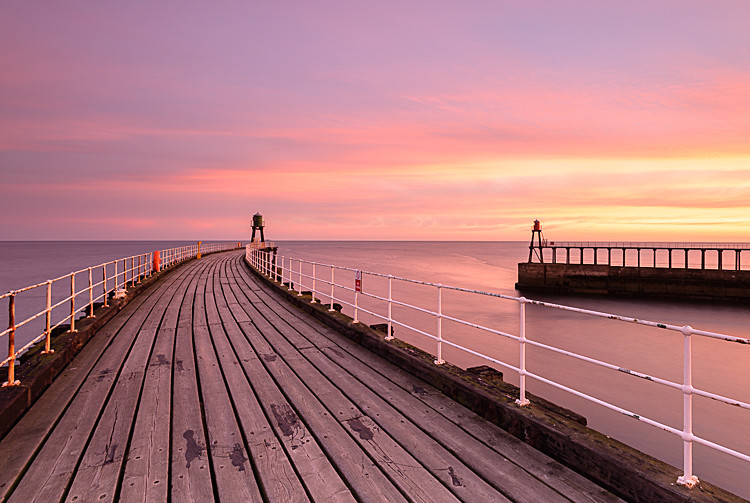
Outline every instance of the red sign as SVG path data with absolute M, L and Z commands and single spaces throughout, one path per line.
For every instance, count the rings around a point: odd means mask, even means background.
M 362 274 L 360 270 L 356 270 L 355 273 L 355 291 L 358 292 L 362 292 Z

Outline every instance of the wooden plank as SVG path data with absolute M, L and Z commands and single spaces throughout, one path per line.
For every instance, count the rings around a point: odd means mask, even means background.
M 503 496 L 432 438 L 426 435 L 386 401 L 352 378 L 345 369 L 332 367 L 326 357 L 315 359 L 316 355 L 322 355 L 309 341 L 298 341 L 304 348 L 299 350 L 308 358 L 312 357 L 309 361 L 300 356 L 295 370 L 306 383 L 316 382 L 318 387 L 329 389 L 329 396 L 334 396 L 330 392 L 332 386 L 337 387 L 365 414 L 417 459 L 435 478 L 439 480 L 459 498 L 478 501 L 491 500 L 504 501 Z M 294 322 L 292 316 L 285 320 L 279 317 L 257 298 L 255 303 L 248 305 L 255 308 L 286 337 L 295 337 L 295 331 L 287 322 Z M 296 350 L 287 340 L 274 341 L 276 351 L 286 358 Z M 244 292 L 251 299 L 258 292 Z M 347 422 L 349 426 L 359 427 L 360 423 Z M 404 487 L 414 489 L 410 483 Z M 437 486 L 431 477 L 432 486 Z
M 556 462 L 490 422 L 485 420 L 456 402 L 450 399 L 424 381 L 393 365 L 380 359 L 372 359 L 366 349 L 348 340 L 344 341 L 339 337 L 323 350 L 333 359 L 349 367 L 349 362 L 341 358 L 341 354 L 352 355 L 378 372 L 384 379 L 388 379 L 439 413 L 487 446 L 525 470 L 531 475 L 573 501 L 606 502 L 622 501 L 620 499 L 589 480 Z M 352 343 L 354 347 L 348 347 L 347 341 Z M 343 344 L 334 346 L 335 341 Z
M 37 401 L 26 413 L 0 443 L 0 450 L 3 454 L 3 468 L 0 472 L 0 500 L 4 500 L 8 496 L 41 445 L 74 397 L 95 364 L 114 337 L 136 310 L 152 295 L 157 294 L 158 286 L 165 283 L 167 277 L 162 277 L 150 288 L 136 297 L 105 325 L 97 333 L 81 350 L 74 360 L 66 367 Z
M 170 486 L 171 500 L 175 502 L 190 501 L 201 502 L 214 500 L 214 490 L 206 447 L 207 443 L 201 410 L 202 406 L 198 390 L 195 359 L 192 338 L 192 312 L 199 275 L 195 274 L 185 293 L 180 310 L 177 328 L 174 354 L 171 435 Z
M 339 401 L 337 406 L 327 411 L 315 402 L 311 392 L 306 388 L 300 391 L 295 405 L 298 411 L 307 411 L 311 408 L 322 410 L 314 416 L 328 417 L 330 412 L 338 421 L 343 422 L 350 437 L 361 441 L 361 447 L 368 451 L 376 458 L 382 460 L 382 465 L 399 487 L 415 499 L 421 499 L 424 495 L 423 487 L 428 486 L 436 488 L 433 496 L 439 500 L 454 501 L 454 497 L 447 492 L 441 493 L 439 483 L 418 465 L 416 461 L 379 430 L 368 430 L 361 421 L 362 413 L 338 392 Z M 267 357 L 269 367 L 279 383 L 289 396 L 289 388 L 301 386 L 303 380 L 306 385 L 311 386 L 311 376 L 301 374 L 297 376 L 279 360 L 275 360 L 276 350 L 264 340 L 252 324 L 245 322 L 240 323 L 257 352 Z M 276 333 L 276 329 L 258 315 L 250 314 L 264 335 Z M 325 389 L 321 387 L 313 387 L 315 396 L 324 401 L 333 399 L 331 393 L 337 393 L 330 386 Z M 249 304 L 243 293 L 238 290 L 238 304 Z M 287 353 L 284 357 L 290 365 L 294 355 Z M 402 466 L 396 464 L 393 459 L 402 461 L 409 460 Z M 300 372 L 295 366 L 294 372 Z M 304 359 L 297 354 L 300 361 Z M 308 392 L 311 396 L 305 397 Z
M 258 356 L 245 338 L 230 310 L 229 305 L 238 306 L 230 289 L 224 287 L 224 297 L 217 296 L 217 307 L 227 334 L 249 381 L 252 385 L 275 432 L 285 447 L 288 454 L 313 500 L 318 501 L 354 501 L 353 496 L 303 421 L 298 418 L 292 406 L 286 399 L 269 374 Z M 267 359 L 273 359 L 276 355 L 263 355 Z
M 332 413 L 338 412 L 337 417 L 355 433 L 363 430 L 368 438 L 372 432 L 383 432 L 382 437 L 392 437 L 399 445 L 393 444 L 392 451 L 397 452 L 408 451 L 410 457 L 417 458 L 423 470 L 414 470 L 411 474 L 400 468 L 398 475 L 404 479 L 399 479 L 410 498 L 420 498 L 423 494 L 423 487 L 446 488 L 462 499 L 469 501 L 506 501 L 501 495 L 438 443 L 418 428 L 385 400 L 370 391 L 340 367 L 333 367 L 323 358 L 316 358 L 320 353 L 317 348 L 309 347 L 299 350 L 302 354 L 294 358 L 292 346 L 286 341 L 274 341 L 274 349 L 293 366 L 294 370 L 305 383 L 315 390 L 316 394 L 330 403 Z M 370 429 L 365 426 L 363 416 L 368 416 L 379 429 Z M 383 468 L 393 468 L 388 461 L 392 455 L 388 453 L 383 461 Z M 282 320 L 274 320 L 274 325 L 284 334 L 290 329 L 275 325 Z M 357 410 L 357 417 L 347 417 L 347 409 Z
M 99 502 L 115 501 L 121 471 L 123 467 L 135 415 L 139 403 L 149 356 L 154 345 L 157 330 L 166 309 L 181 284 L 176 282 L 168 287 L 151 310 L 136 336 L 135 342 L 120 372 L 119 376 L 77 469 L 67 498 L 72 501 L 81 501 L 93 495 Z M 161 482 L 167 482 L 165 477 Z
M 246 438 L 254 467 L 267 500 L 291 502 L 309 501 L 305 490 L 289 460 L 286 452 L 276 435 L 257 399 L 254 391 L 245 375 L 229 342 L 216 303 L 225 304 L 220 282 L 220 273 L 223 269 L 225 258 L 219 264 L 213 275 L 213 281 L 209 281 L 207 291 L 211 289 L 211 296 L 207 294 L 205 303 L 208 325 L 220 365 L 221 365 L 229 391 L 229 397 L 232 401 Z M 304 451 L 307 444 L 296 446 L 291 449 Z M 231 317 L 223 323 L 229 325 L 235 321 Z M 235 325 L 229 329 L 240 330 Z M 337 476 L 334 470 L 330 475 Z
M 193 333 L 199 380 L 199 389 L 203 404 L 209 440 L 212 472 L 215 479 L 218 498 L 224 502 L 232 502 L 263 501 L 255 478 L 253 468 L 248 459 L 248 453 L 233 410 L 211 342 L 210 335 L 206 322 L 205 303 L 213 297 L 205 288 L 208 275 L 204 272 L 200 277 L 194 301 Z M 214 264 L 210 264 L 209 274 L 213 272 Z
M 56 501 L 62 498 L 71 479 L 120 368 L 129 351 L 133 341 L 133 334 L 137 332 L 145 320 L 149 311 L 164 292 L 163 284 L 158 287 L 158 294 L 152 295 L 130 316 L 94 367 L 60 420 L 45 442 L 35 459 L 10 497 L 10 501 Z
M 316 394 L 307 387 L 281 357 L 273 358 L 274 351 L 252 324 L 246 322 L 239 324 L 257 354 L 263 355 L 262 359 L 277 385 L 282 389 L 293 408 L 280 411 L 280 415 L 287 417 L 286 422 L 291 423 L 303 422 L 313 435 L 352 491 L 357 499 L 368 501 L 404 501 L 404 497 L 389 480 L 381 470 L 357 444 L 338 420 L 323 405 Z M 347 419 L 355 416 L 349 415 Z
M 156 340 L 147 368 L 134 428 L 125 465 L 119 498 L 124 501 L 133 501 L 162 502 L 167 500 L 169 476 L 169 463 L 171 399 L 171 381 L 174 343 L 180 308 L 191 280 L 188 276 L 175 290 L 166 308 L 157 333 Z M 200 273 L 201 267 L 190 269 L 195 274 Z
M 522 471 L 527 472 L 532 478 L 521 473 L 521 479 L 533 484 L 533 478 L 540 481 L 562 495 L 575 501 L 620 501 L 615 496 L 590 481 L 561 465 L 450 399 L 421 380 L 380 358 L 374 358 L 370 351 L 312 319 L 298 318 L 306 326 L 296 325 L 309 341 L 322 348 L 331 359 L 347 369 L 357 369 L 364 365 L 378 372 L 378 377 L 373 379 L 368 370 L 359 379 L 379 385 L 381 394 L 386 389 L 392 393 L 393 389 L 388 380 L 399 386 L 402 399 L 404 394 L 413 396 L 429 406 L 427 422 L 431 424 L 440 423 L 445 426 L 446 422 L 458 425 L 461 429 L 484 445 L 495 451 L 500 456 L 490 464 L 483 463 L 476 466 L 492 466 L 494 472 L 497 467 L 496 460 L 507 459 Z M 287 319 L 296 318 L 294 309 L 282 302 L 278 302 L 266 291 L 268 306 Z M 515 493 L 524 493 L 527 486 L 522 485 L 515 488 Z M 434 421 L 435 413 L 443 416 L 445 421 Z M 454 439 L 455 430 L 451 429 L 449 438 Z M 351 360 L 356 357 L 359 365 Z M 459 445 L 466 445 L 463 440 Z M 519 473 L 511 467 L 512 472 Z M 471 449 L 472 454 L 478 451 Z

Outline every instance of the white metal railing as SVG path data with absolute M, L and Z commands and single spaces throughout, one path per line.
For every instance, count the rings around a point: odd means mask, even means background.
M 545 262 L 545 255 L 554 264 L 558 262 L 558 251 L 564 251 L 565 264 L 571 264 L 571 250 L 579 250 L 577 264 L 612 265 L 626 266 L 626 256 L 628 251 L 636 253 L 636 267 L 693 268 L 727 270 L 742 270 L 742 255 L 750 250 L 750 243 L 648 242 L 567 242 L 542 239 L 539 244 L 530 243 L 530 261 L 536 256 L 541 263 Z M 734 262 L 733 269 L 726 268 L 724 252 L 733 253 Z M 715 264 L 707 264 L 707 252 L 711 252 L 711 257 L 715 256 Z M 586 250 L 593 251 L 589 262 L 583 257 Z M 648 255 L 642 256 L 642 251 L 651 251 L 650 260 Z M 606 251 L 606 258 L 600 256 L 599 251 Z M 695 253 L 700 254 L 699 261 L 695 261 Z M 664 262 L 663 252 L 667 253 L 667 260 Z M 657 259 L 657 252 L 661 252 L 659 258 L 663 260 Z M 620 257 L 617 263 L 612 259 Z M 613 257 L 613 251 L 618 252 Z M 679 259 L 682 251 L 682 260 Z M 531 253 L 534 249 L 536 253 Z
M 436 341 L 436 364 L 443 364 L 443 344 L 518 373 L 520 383 L 517 404 L 523 406 L 529 403 L 526 394 L 526 377 L 531 378 L 678 436 L 683 440 L 683 474 L 677 479 L 679 484 L 694 487 L 699 481 L 693 473 L 693 444 L 698 443 L 750 463 L 749 455 L 697 436 L 693 432 L 693 396 L 697 395 L 735 406 L 750 411 L 750 404 L 693 387 L 692 340 L 696 336 L 743 344 L 750 350 L 750 340 L 719 333 L 694 329 L 690 327 L 657 322 L 500 294 L 438 284 L 282 256 L 247 247 L 246 260 L 258 271 L 272 279 L 297 291 L 300 297 L 304 289 L 312 293 L 312 303 L 328 297 L 331 312 L 336 302 L 354 309 L 354 323 L 362 312 L 387 322 L 386 340 L 393 340 L 392 327 L 397 325 Z M 526 304 L 583 314 L 589 316 L 640 325 L 680 333 L 683 340 L 683 382 L 676 382 L 634 371 L 621 366 L 528 339 L 526 335 Z M 672 427 L 559 383 L 550 378 L 528 371 L 526 367 L 526 346 L 536 347 L 681 391 L 683 395 L 683 429 Z M 442 310 L 442 296 L 444 289 L 511 301 L 518 304 L 519 331 L 516 335 L 447 315 Z M 519 365 L 517 366 L 446 339 L 442 331 L 443 319 L 517 341 L 519 345 Z M 392 290 L 394 282 L 423 285 L 434 289 L 437 300 L 437 312 L 393 299 Z M 393 305 L 436 317 L 435 333 L 417 328 L 393 317 Z M 362 275 L 387 278 L 387 293 L 378 294 L 361 290 Z M 360 295 L 379 301 L 388 306 L 385 313 L 364 309 L 358 304 Z M 360 278 L 359 289 L 356 278 Z M 325 271 L 323 278 L 319 273 Z
M 0 362 L 0 367 L 8 364 L 8 378 L 2 387 L 20 385 L 19 381 L 15 379 L 16 358 L 44 338 L 46 344 L 42 354 L 54 353 L 51 347 L 51 333 L 58 327 L 69 322 L 69 332 L 76 332 L 76 316 L 80 313 L 86 312 L 86 318 L 94 317 L 94 304 L 101 300 L 104 307 L 108 306 L 108 300 L 110 293 L 115 298 L 126 295 L 128 285 L 132 287 L 159 270 L 166 269 L 199 255 L 240 248 L 241 242 L 229 243 L 203 243 L 166 249 L 118 259 L 69 273 L 63 276 L 2 294 L 0 300 L 8 298 L 8 328 L 0 333 L 0 337 L 8 335 L 8 356 Z M 43 308 L 39 307 L 37 312 L 20 322 L 16 322 L 16 300 L 19 295 L 42 288 L 46 290 L 44 297 L 46 301 Z M 16 331 L 43 316 L 45 320 L 44 330 L 16 351 L 15 347 Z M 52 289 L 55 284 L 68 284 L 67 296 L 53 304 Z M 88 297 L 83 305 L 77 307 L 76 299 L 86 293 Z M 76 280 L 82 276 L 87 282 L 81 289 L 77 289 Z M 58 318 L 54 316 L 55 310 L 67 306 L 65 313 Z M 27 300 L 31 302 L 38 302 L 40 297 L 32 294 Z
M 259 249 L 272 248 L 276 247 L 274 242 L 262 241 L 254 241 L 247 244 L 246 247 L 248 247 L 252 249 Z
M 575 242 L 551 241 L 546 239 L 542 242 L 544 247 L 575 248 L 617 248 L 640 249 L 676 249 L 705 250 L 750 250 L 750 243 L 746 242 L 742 243 L 721 243 L 683 242 L 597 242 L 591 241 Z

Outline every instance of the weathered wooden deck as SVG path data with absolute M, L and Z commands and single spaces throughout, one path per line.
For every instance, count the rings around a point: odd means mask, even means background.
M 615 497 L 438 393 L 433 388 L 280 301 L 274 294 L 255 280 L 238 252 L 227 252 L 190 262 L 164 277 L 140 295 L 99 332 L 0 444 L 0 494 L 8 501 L 271 501 L 544 501 L 616 501 Z

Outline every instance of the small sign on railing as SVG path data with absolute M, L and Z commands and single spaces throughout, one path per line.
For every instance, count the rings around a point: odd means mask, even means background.
M 358 292 L 362 292 L 362 271 L 360 270 L 356 270 L 355 273 L 355 291 Z

